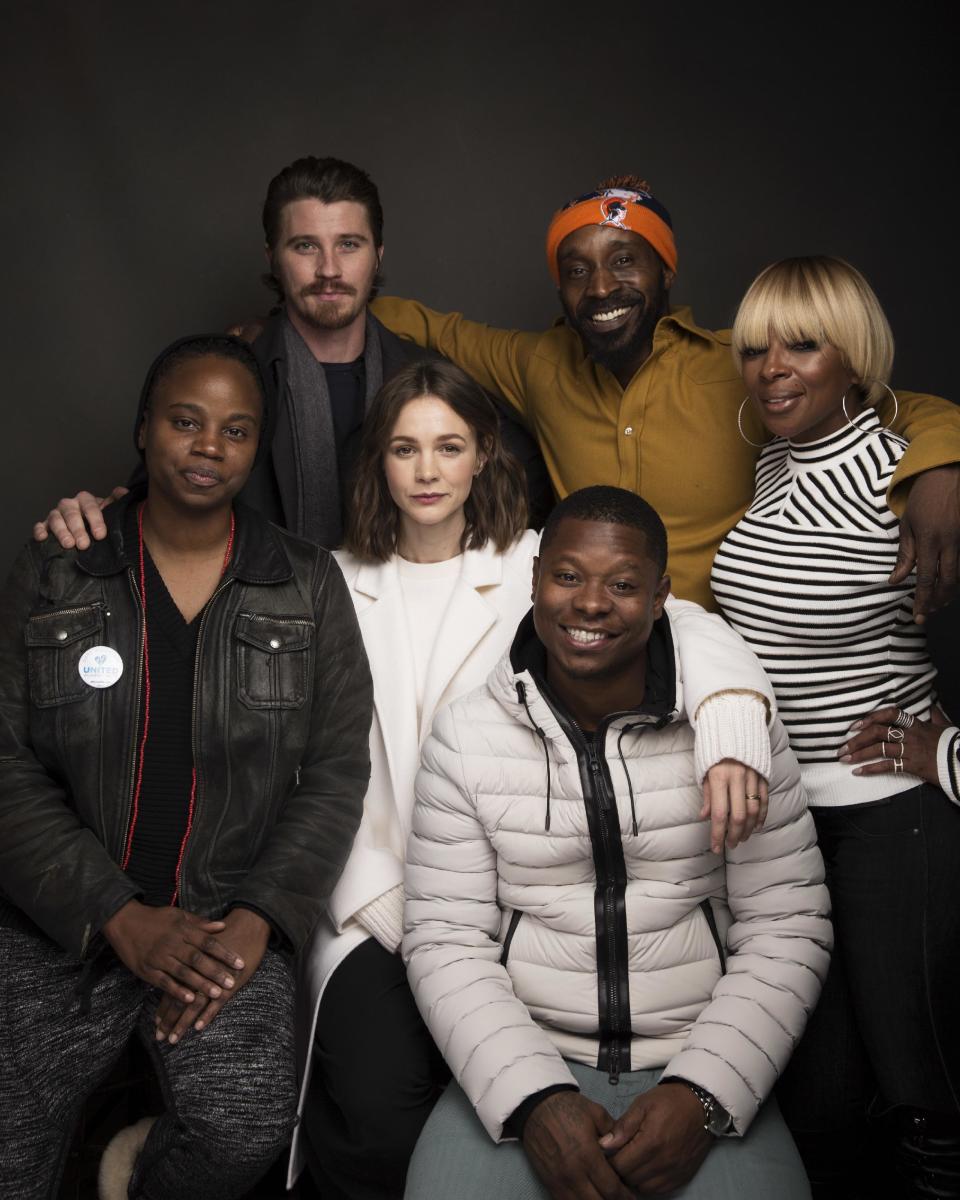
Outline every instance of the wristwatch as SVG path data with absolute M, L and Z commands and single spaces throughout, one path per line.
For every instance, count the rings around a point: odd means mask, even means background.
M 704 1111 L 704 1129 L 713 1136 L 720 1137 L 730 1132 L 733 1126 L 733 1118 L 719 1103 L 709 1091 L 679 1077 L 671 1077 L 660 1081 L 662 1083 L 671 1082 L 682 1083 L 693 1093 L 702 1104 Z

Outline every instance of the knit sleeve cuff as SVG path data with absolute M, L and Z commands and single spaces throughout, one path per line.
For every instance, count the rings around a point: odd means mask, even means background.
M 389 953 L 395 953 L 398 949 L 402 938 L 403 923 L 404 890 L 402 884 L 398 884 L 387 892 L 376 898 L 355 913 L 355 918 Z
M 767 723 L 767 706 L 764 696 L 750 691 L 730 690 L 716 693 L 704 700 L 695 715 L 695 763 L 697 779 L 700 784 L 710 768 L 725 759 L 731 759 L 750 767 L 765 779 L 769 779 L 771 770 L 771 749 Z
M 960 804 L 960 728 L 952 726 L 943 730 L 938 743 L 937 752 L 937 762 L 938 778 L 941 789 L 954 804 Z

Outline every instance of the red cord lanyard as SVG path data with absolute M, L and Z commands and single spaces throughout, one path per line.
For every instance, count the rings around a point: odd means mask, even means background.
M 147 620 L 147 596 L 145 574 L 145 553 L 142 527 L 143 521 L 143 503 L 138 510 L 139 584 L 143 618 L 144 715 L 138 757 L 138 761 L 130 827 L 121 868 L 126 870 L 131 856 L 134 834 L 138 818 L 145 754 L 149 730 L 151 702 L 151 685 Z M 170 901 L 171 906 L 175 904 L 179 895 L 181 867 L 187 843 L 192 830 L 196 795 L 196 767 L 194 763 L 192 770 L 187 825 L 180 847 L 175 872 L 175 888 Z M 226 571 L 232 556 L 235 531 L 235 516 L 231 509 L 229 535 L 220 574 L 221 578 Z

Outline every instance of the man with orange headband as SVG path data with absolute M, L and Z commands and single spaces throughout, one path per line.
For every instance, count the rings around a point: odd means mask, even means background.
M 669 292 L 678 266 L 670 215 L 641 178 L 621 176 L 602 181 L 598 189 L 565 205 L 551 220 L 545 248 L 567 321 L 539 334 L 498 330 L 454 314 L 440 314 L 414 302 L 392 298 L 376 299 L 372 311 L 392 330 L 443 353 L 509 401 L 538 438 L 557 496 L 597 483 L 621 486 L 644 496 L 664 517 L 672 547 L 669 568 L 676 594 L 715 608 L 709 585 L 710 566 L 719 543 L 752 499 L 757 448 L 741 438 L 737 419 L 744 389 L 731 357 L 729 331 L 712 332 L 698 327 L 689 308 L 670 309 Z M 958 480 L 960 455 L 960 409 L 942 399 L 898 393 L 899 415 L 890 424 L 912 443 L 891 483 L 889 502 L 901 519 L 901 543 L 896 578 L 906 577 L 915 560 L 919 582 L 914 611 L 921 616 L 944 601 L 956 583 L 960 517 Z M 764 440 L 759 426 L 744 429 L 754 443 Z

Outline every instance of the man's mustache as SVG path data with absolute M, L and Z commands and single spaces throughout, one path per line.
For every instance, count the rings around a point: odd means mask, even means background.
M 304 296 L 309 295 L 344 295 L 351 296 L 356 294 L 356 288 L 345 284 L 336 285 L 334 288 L 328 285 L 316 284 L 312 284 L 302 289 L 300 294 Z

